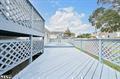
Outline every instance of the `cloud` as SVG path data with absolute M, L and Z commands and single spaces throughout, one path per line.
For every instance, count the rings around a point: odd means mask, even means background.
M 82 22 L 82 18 L 86 17 L 85 16 L 85 14 L 83 13 L 79 13 L 75 11 L 73 7 L 68 7 L 66 8 L 61 8 L 57 10 L 53 16 L 51 16 L 51 18 L 49 20 L 47 25 L 50 30 L 55 31 L 64 31 L 68 28 L 67 27 L 73 32 L 78 34 L 81 33 L 91 32 L 94 28 L 93 27 L 92 28 L 90 24 L 86 24 Z

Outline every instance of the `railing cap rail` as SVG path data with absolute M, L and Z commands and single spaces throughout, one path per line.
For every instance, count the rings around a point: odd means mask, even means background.
M 75 41 L 86 40 L 87 41 L 88 39 L 88 41 L 92 40 L 90 41 L 95 40 L 104 40 L 107 41 L 105 40 L 109 41 L 113 41 L 111 40 L 116 41 L 120 41 L 120 38 L 103 38 L 95 39 L 91 38 L 93 39 L 89 38 L 90 39 L 86 38 L 81 38 L 83 39 L 74 39 Z
M 27 41 L 31 41 L 27 39 L 7 39 L 5 40 L 0 40 L 0 43 L 9 42 L 20 42 Z

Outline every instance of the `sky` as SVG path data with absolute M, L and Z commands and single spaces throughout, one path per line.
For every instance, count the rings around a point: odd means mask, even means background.
M 45 20 L 45 26 L 48 30 L 53 31 L 65 31 L 68 27 L 72 33 L 73 32 L 77 34 L 86 33 L 91 33 L 95 31 L 93 25 L 92 27 L 88 20 L 89 17 L 92 13 L 98 6 L 97 4 L 97 0 L 30 0 L 31 2 L 42 16 Z

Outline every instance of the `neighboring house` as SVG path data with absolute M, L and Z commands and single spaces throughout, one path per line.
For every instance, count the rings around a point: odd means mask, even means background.
M 58 31 L 51 31 L 46 28 L 45 29 L 45 42 L 56 41 L 58 41 L 63 38 L 63 36 L 64 32 L 60 31 L 62 32 Z
M 97 38 L 120 38 L 120 32 L 109 33 L 103 32 L 99 32 L 91 34 Z
M 69 28 L 67 28 L 65 32 L 61 31 L 50 31 L 49 29 L 45 28 L 45 44 L 46 42 L 55 41 L 59 41 L 57 42 L 61 41 L 62 38 L 62 40 L 65 39 L 74 38 L 75 36 L 75 34 L 70 32 Z
M 55 41 L 60 42 L 63 36 L 63 32 L 57 31 L 51 31 L 49 37 L 49 41 Z
M 50 34 L 50 38 L 56 38 L 63 37 L 63 32 L 55 31 L 51 31 Z
M 46 27 L 44 30 L 45 33 L 44 38 L 44 42 L 46 42 L 44 43 L 49 42 L 50 32 Z

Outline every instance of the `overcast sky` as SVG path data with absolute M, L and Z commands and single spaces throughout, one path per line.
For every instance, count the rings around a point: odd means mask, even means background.
M 94 32 L 94 27 L 92 27 L 88 20 L 89 16 L 92 12 L 93 11 L 98 7 L 97 3 L 96 1 L 98 0 L 31 0 L 32 3 L 39 12 L 42 15 L 46 22 L 45 26 L 50 30 L 57 31 L 64 31 L 68 28 L 67 27 L 73 32 L 78 34 L 81 33 Z

